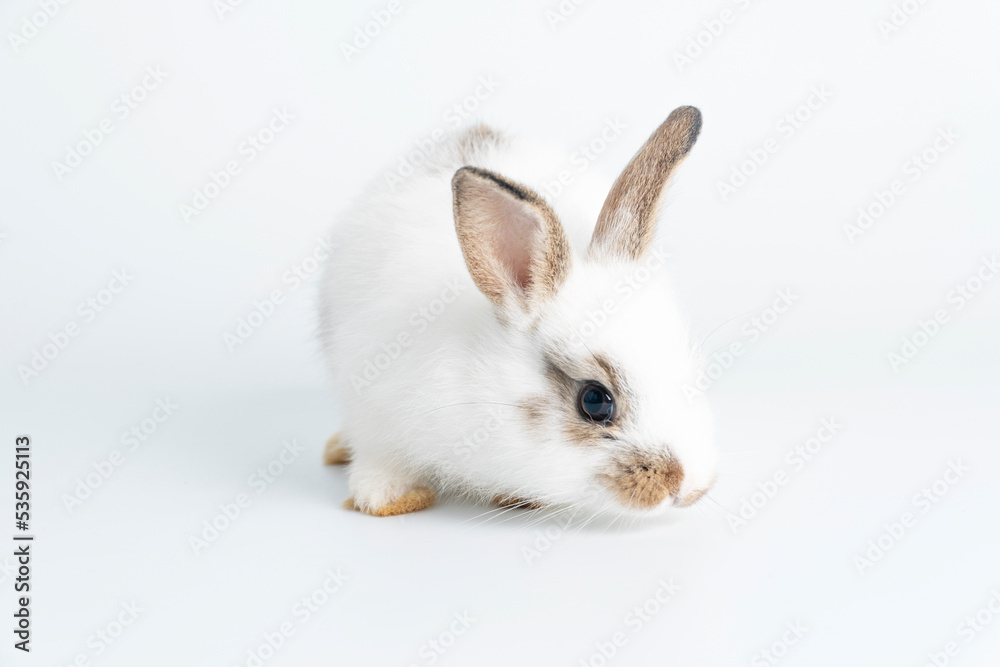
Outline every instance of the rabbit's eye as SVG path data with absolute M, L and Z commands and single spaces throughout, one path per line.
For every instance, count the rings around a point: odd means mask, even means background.
M 592 381 L 586 383 L 579 392 L 578 400 L 581 413 L 584 417 L 598 423 L 604 424 L 611 420 L 614 412 L 613 398 L 606 388 L 599 383 Z

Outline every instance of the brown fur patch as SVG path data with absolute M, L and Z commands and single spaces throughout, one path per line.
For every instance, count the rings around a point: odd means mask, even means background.
M 571 443 L 586 446 L 598 445 L 609 437 L 613 437 L 609 431 L 616 428 L 612 424 L 606 425 L 596 424 L 582 417 L 579 412 L 577 401 L 580 383 L 569 375 L 549 359 L 546 365 L 545 375 L 557 400 L 548 402 L 552 409 L 558 411 L 566 440 Z
M 667 181 L 695 143 L 701 127 L 701 114 L 695 107 L 681 107 L 674 110 L 653 133 L 628 164 L 613 185 L 601 210 L 590 245 L 591 256 L 603 257 L 608 256 L 634 260 L 640 258 L 648 248 L 655 235 L 655 227 Z
M 351 453 L 349 449 L 343 441 L 341 434 L 337 433 L 329 438 L 325 445 L 324 450 L 323 459 L 325 465 L 341 465 L 351 463 Z
M 457 146 L 462 164 L 470 164 L 483 151 L 491 145 L 499 145 L 505 140 L 501 133 L 484 124 L 480 124 L 467 129 L 458 139 Z
M 687 507 L 693 504 L 703 497 L 708 490 L 707 488 L 705 489 L 696 490 L 687 494 L 679 505 L 681 507 Z
M 464 166 L 456 172 L 452 180 L 454 216 L 458 238 L 470 273 L 480 290 L 497 305 L 502 305 L 512 296 L 524 305 L 550 297 L 564 281 L 570 270 L 571 250 L 561 224 L 554 212 L 536 192 L 487 170 Z M 514 255 L 505 258 L 501 252 L 505 234 L 509 235 L 508 244 L 514 247 Z M 497 211 L 507 210 L 508 224 L 499 225 Z M 508 218 L 520 218 L 520 228 Z
M 634 401 L 634 394 L 630 388 L 622 370 L 603 355 L 597 354 L 592 358 L 602 372 L 604 383 L 611 392 L 615 400 L 615 411 L 617 419 L 620 407 L 616 404 L 624 400 L 622 407 L 623 411 L 630 402 Z
M 396 500 L 376 508 L 363 509 L 355 504 L 353 497 L 344 501 L 343 507 L 350 510 L 361 511 L 372 516 L 384 517 L 393 516 L 415 512 L 427 508 L 436 500 L 436 494 L 431 488 L 421 487 L 405 493 Z
M 628 386 L 622 371 L 605 357 L 598 355 L 580 360 L 574 360 L 557 353 L 547 353 L 545 374 L 554 394 L 559 399 L 554 403 L 561 414 L 567 441 L 583 445 L 598 445 L 622 435 L 624 425 L 628 422 L 634 397 Z M 612 420 L 606 424 L 596 424 L 581 416 L 577 402 L 579 390 L 586 380 L 595 380 L 603 384 L 611 392 L 614 399 L 614 412 Z
M 682 468 L 677 460 L 669 455 L 640 453 L 636 451 L 626 451 L 617 455 L 608 470 L 598 478 L 608 486 L 622 505 L 632 508 L 649 509 L 659 504 L 670 494 L 676 496 L 680 489 L 684 474 Z
M 518 404 L 518 408 L 529 426 L 538 427 L 543 423 L 547 412 L 544 406 L 548 399 L 543 396 L 535 396 L 524 400 Z
M 511 496 L 497 496 L 493 498 L 493 503 L 505 508 L 516 508 L 534 510 L 538 510 L 543 508 L 543 505 L 534 501 L 530 501 Z

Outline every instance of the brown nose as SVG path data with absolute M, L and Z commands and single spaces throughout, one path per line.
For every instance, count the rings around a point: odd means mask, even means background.
M 604 475 L 605 481 L 622 504 L 630 508 L 649 509 L 658 505 L 669 495 L 675 496 L 679 493 L 684 474 L 683 470 L 678 460 L 666 454 L 652 455 L 646 453 L 629 452 L 621 454 L 613 461 L 608 472 Z

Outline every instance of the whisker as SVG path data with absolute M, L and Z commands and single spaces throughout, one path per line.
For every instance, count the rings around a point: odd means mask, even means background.
M 757 312 L 760 309 L 753 309 L 734 316 L 726 320 L 716 327 L 698 343 L 698 348 L 700 348 L 720 329 L 727 324 L 738 318 Z
M 703 497 L 715 504 L 719 508 L 727 514 L 733 514 L 729 510 L 719 503 L 707 493 Z

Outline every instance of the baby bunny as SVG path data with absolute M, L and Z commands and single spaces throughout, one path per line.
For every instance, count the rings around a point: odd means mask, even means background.
M 702 397 L 682 389 L 693 384 L 700 365 L 665 274 L 663 254 L 653 243 L 667 180 L 695 143 L 702 121 L 698 109 L 681 106 L 658 127 L 617 178 L 603 202 L 578 189 L 544 197 L 539 194 L 568 160 L 480 125 L 445 140 L 416 172 L 391 184 L 375 184 L 334 230 L 334 250 L 321 284 L 320 334 L 342 417 L 342 430 L 327 443 L 326 463 L 348 463 L 351 497 L 344 505 L 372 515 L 388 516 L 424 509 L 441 491 L 520 506 L 564 508 L 587 514 L 651 515 L 694 504 L 714 482 L 717 462 L 709 410 Z

